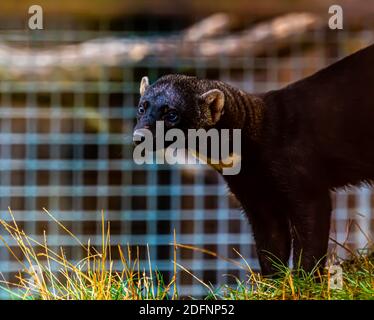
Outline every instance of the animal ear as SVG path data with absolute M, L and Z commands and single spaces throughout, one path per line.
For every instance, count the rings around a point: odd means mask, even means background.
M 202 99 L 204 104 L 207 105 L 210 111 L 213 124 L 217 123 L 223 113 L 223 109 L 225 101 L 225 97 L 223 92 L 217 89 L 213 89 L 208 91 L 201 95 L 201 99 Z
M 149 80 L 147 76 L 145 76 L 141 79 L 140 88 L 140 95 L 143 95 L 145 91 L 149 85 Z

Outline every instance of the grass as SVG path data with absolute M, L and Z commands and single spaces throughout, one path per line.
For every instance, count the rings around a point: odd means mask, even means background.
M 264 279 L 260 275 L 250 274 L 247 280 L 243 281 L 236 279 L 237 285 L 233 288 L 224 285 L 220 290 L 221 294 L 217 298 L 240 300 L 323 300 L 374 300 L 374 254 L 364 255 L 358 254 L 348 261 L 343 262 L 341 266 L 342 267 L 343 285 L 341 289 L 331 288 L 330 281 L 332 275 L 328 272 L 315 276 L 314 274 L 305 272 L 301 269 L 291 270 L 285 266 L 278 265 L 279 271 L 279 277 L 272 279 Z
M 178 292 L 177 279 L 179 272 L 186 272 L 196 279 L 205 289 L 207 293 L 204 299 L 259 300 L 267 300 L 338 299 L 374 299 L 374 253 L 367 249 L 356 253 L 348 260 L 339 262 L 343 272 L 343 285 L 341 289 L 333 289 L 330 284 L 331 273 L 327 272 L 323 274 L 305 273 L 300 267 L 292 270 L 273 261 L 274 265 L 279 270 L 279 277 L 270 279 L 263 277 L 252 270 L 240 253 L 236 252 L 244 263 L 222 257 L 211 251 L 177 243 L 175 235 L 173 245 L 174 250 L 173 265 L 173 274 L 169 282 L 165 282 L 161 273 L 153 268 L 148 254 L 147 268 L 141 268 L 138 249 L 134 254 L 128 245 L 124 251 L 119 245 L 117 248 L 122 266 L 114 268 L 114 263 L 110 241 L 110 223 L 104 221 L 104 216 L 102 212 L 102 242 L 100 248 L 95 248 L 88 243 L 84 244 L 69 230 L 45 209 L 45 213 L 82 247 L 85 253 L 84 259 L 74 263 L 67 259 L 65 251 L 62 247 L 55 251 L 48 245 L 47 237 L 44 232 L 43 241 L 36 241 L 19 228 L 10 209 L 11 222 L 0 219 L 0 224 L 14 240 L 19 253 L 1 237 L 0 238 L 13 257 L 20 265 L 20 269 L 14 281 L 1 280 L 1 289 L 7 292 L 13 299 L 72 300 L 139 300 L 148 299 L 152 300 L 177 299 L 182 296 L 188 296 L 187 292 Z M 247 279 L 234 278 L 236 285 L 225 285 L 217 288 L 205 283 L 177 262 L 177 249 L 200 251 L 217 259 L 223 259 L 246 271 Z

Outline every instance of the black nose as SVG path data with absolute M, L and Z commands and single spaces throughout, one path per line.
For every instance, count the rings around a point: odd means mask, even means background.
M 145 136 L 144 129 L 136 129 L 133 134 L 133 141 L 134 145 L 138 145 L 139 144 L 145 140 Z

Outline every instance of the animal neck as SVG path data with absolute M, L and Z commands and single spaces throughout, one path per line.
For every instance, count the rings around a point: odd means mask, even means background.
M 219 121 L 216 126 L 220 128 L 235 129 L 240 129 L 245 132 L 245 136 L 256 142 L 260 137 L 264 115 L 265 105 L 261 97 L 261 96 L 252 95 L 223 83 L 218 81 L 217 86 L 225 95 L 225 101 L 224 110 L 220 120 Z

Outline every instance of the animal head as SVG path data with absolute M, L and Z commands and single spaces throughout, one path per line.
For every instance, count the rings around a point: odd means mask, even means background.
M 134 130 L 134 136 L 144 136 L 143 130 L 148 129 L 155 135 L 156 121 L 163 121 L 165 130 L 176 128 L 186 131 L 189 129 L 208 129 L 212 127 L 219 121 L 222 114 L 225 101 L 225 97 L 223 92 L 216 87 L 214 81 L 201 80 L 195 77 L 180 75 L 168 75 L 162 77 L 150 85 L 147 77 L 142 78 L 140 86 L 140 99 L 137 111 L 137 123 Z

